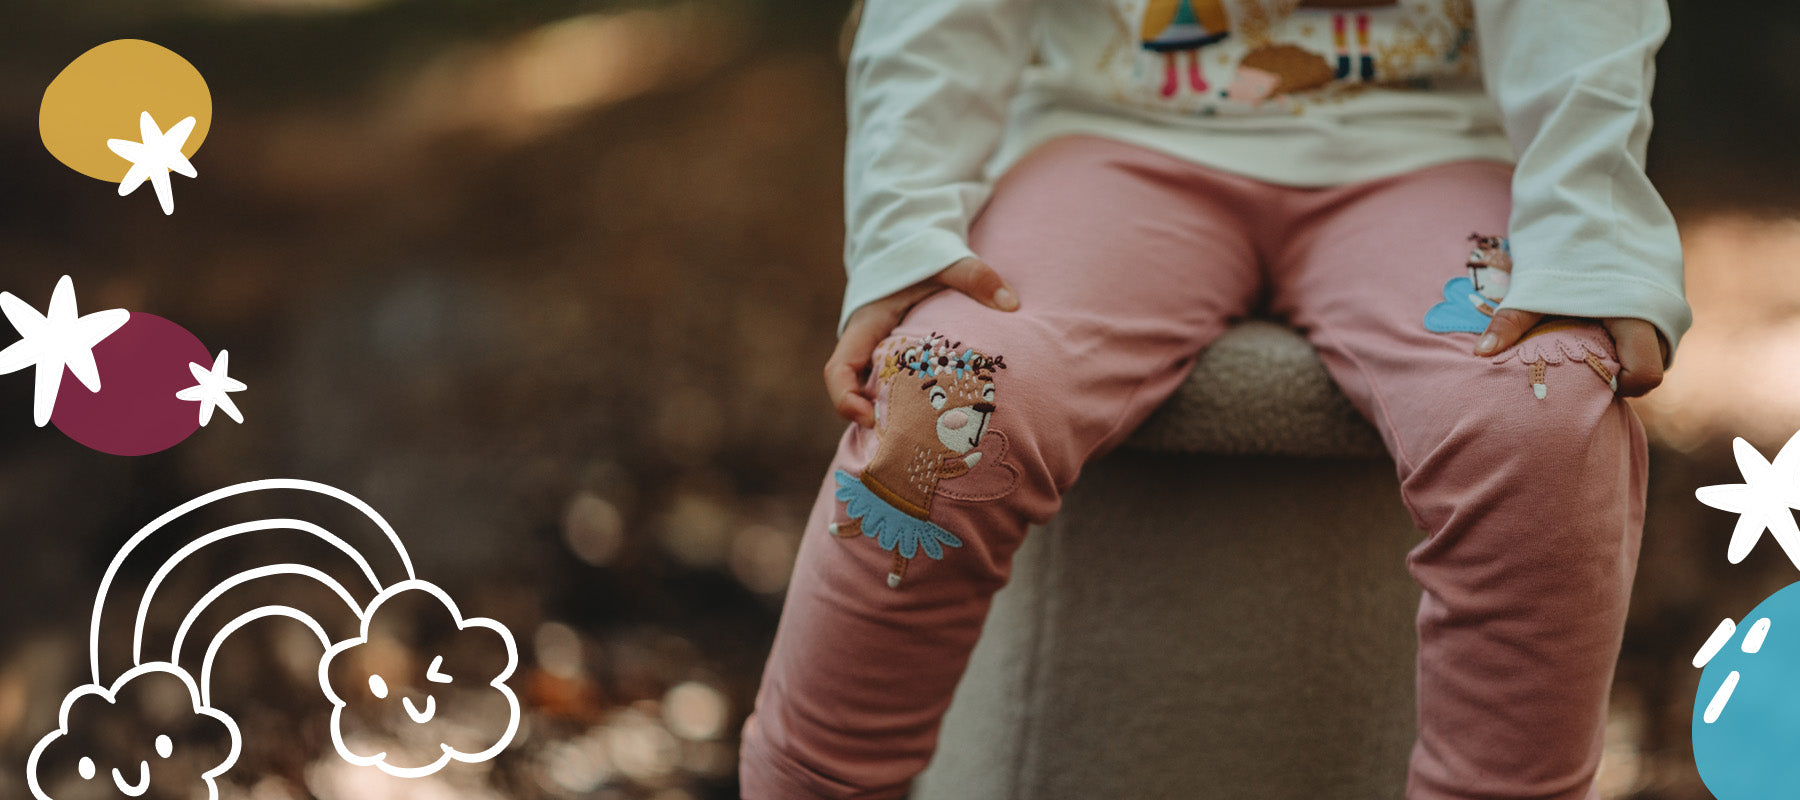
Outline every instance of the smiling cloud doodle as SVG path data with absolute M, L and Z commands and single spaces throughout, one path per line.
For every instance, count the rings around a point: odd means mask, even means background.
M 389 587 L 364 612 L 360 637 L 334 645 L 321 660 L 320 681 L 334 707 L 331 735 L 341 757 L 354 764 L 377 767 L 396 777 L 419 777 L 436 772 L 451 761 L 478 762 L 492 758 L 513 739 L 519 717 L 518 699 L 505 682 L 517 665 L 516 645 L 507 629 L 488 619 L 463 617 L 453 601 L 437 587 L 422 581 L 409 581 Z M 383 628 L 409 630 L 435 628 L 439 631 L 429 662 L 422 664 L 372 639 L 372 632 Z M 502 731 L 488 731 L 476 722 L 503 703 L 510 724 Z M 408 741 L 429 743 L 425 748 L 401 748 Z M 424 624 L 409 623 L 408 616 L 429 618 Z M 418 616 L 406 613 L 418 606 Z
M 28 784 L 39 800 L 87 800 L 91 798 L 192 798 L 202 789 L 208 798 L 217 798 L 216 778 L 234 764 L 240 749 L 239 731 L 231 718 L 204 705 L 192 677 L 172 664 L 151 661 L 127 672 L 106 689 L 91 684 L 66 696 L 61 709 L 58 730 L 40 740 L 28 759 Z M 212 765 L 203 772 L 194 772 L 196 763 Z
M 363 501 L 334 487 L 303 480 L 271 479 L 235 485 L 196 498 L 157 518 L 133 535 L 115 557 L 99 585 L 90 632 L 92 682 L 65 696 L 58 729 L 41 738 L 29 757 L 27 781 L 36 800 L 87 800 L 91 798 L 218 799 L 217 778 L 231 768 L 241 750 L 240 731 L 229 715 L 214 706 L 213 667 L 224 641 L 246 625 L 277 616 L 297 621 L 313 633 L 324 650 L 318 673 L 322 693 L 334 704 L 330 731 L 338 754 L 351 763 L 407 779 L 431 775 L 452 761 L 472 763 L 488 760 L 509 746 L 518 729 L 521 708 L 507 682 L 518 664 L 512 633 L 493 619 L 465 617 L 446 591 L 416 577 L 409 555 L 394 529 Z M 363 605 L 327 571 L 303 564 L 272 564 L 223 578 L 187 615 L 165 659 L 145 658 L 146 624 L 159 578 L 144 591 L 130 639 L 133 666 L 108 684 L 101 668 L 102 617 L 108 594 L 127 559 L 153 537 L 159 539 L 152 552 L 174 551 L 165 568 L 220 542 L 276 531 L 298 532 L 314 536 L 354 562 L 376 595 Z M 173 547 L 172 525 L 219 501 L 250 492 L 300 492 L 335 500 L 360 513 L 395 551 L 381 570 L 350 542 L 317 524 L 297 519 L 257 520 L 228 525 L 193 538 L 185 547 Z M 337 612 L 360 624 L 356 636 L 335 641 L 318 620 L 291 606 L 269 605 L 245 611 L 218 629 L 206 646 L 184 651 L 205 653 L 196 672 L 182 662 L 183 645 L 195 617 L 232 587 L 265 579 L 312 578 L 345 602 Z

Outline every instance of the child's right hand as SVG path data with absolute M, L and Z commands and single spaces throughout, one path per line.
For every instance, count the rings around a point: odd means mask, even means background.
M 866 428 L 875 425 L 873 398 L 861 392 L 863 377 L 870 365 L 874 348 L 891 333 L 912 307 L 927 297 L 947 288 L 959 291 L 981 303 L 997 310 L 1009 312 L 1019 308 L 1019 299 L 998 273 L 978 258 L 970 257 L 958 261 L 931 277 L 879 300 L 863 305 L 852 313 L 833 353 L 825 365 L 823 378 L 837 414 Z

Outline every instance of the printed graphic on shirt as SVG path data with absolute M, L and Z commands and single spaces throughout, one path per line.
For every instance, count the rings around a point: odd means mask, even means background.
M 1135 45 L 1110 47 L 1099 68 L 1112 77 L 1117 101 L 1204 116 L 1240 116 L 1303 113 L 1309 105 L 1333 102 L 1370 88 L 1427 89 L 1446 79 L 1472 79 L 1476 74 L 1472 11 L 1468 0 L 1114 0 L 1119 37 L 1132 37 Z
M 1444 285 L 1443 300 L 1425 313 L 1424 328 L 1437 333 L 1482 333 L 1506 295 L 1512 271 L 1510 244 L 1505 237 L 1473 233 L 1468 237 L 1474 246 L 1465 263 L 1468 275 L 1451 279 Z M 1517 344 L 1491 359 L 1495 365 L 1515 360 L 1526 366 L 1526 376 L 1534 397 L 1540 401 L 1548 398 L 1547 374 L 1549 366 L 1572 362 L 1585 364 L 1616 393 L 1616 361 L 1609 336 L 1597 322 L 1570 318 L 1548 318 L 1525 334 Z
M 1148 0 L 1144 12 L 1141 38 L 1143 49 L 1160 54 L 1164 65 L 1164 77 L 1159 93 L 1163 98 L 1171 97 L 1183 90 L 1183 76 L 1190 91 L 1205 92 L 1209 87 L 1203 76 L 1199 51 L 1206 46 L 1220 41 L 1229 35 L 1227 17 L 1221 0 Z
M 858 477 L 838 470 L 836 498 L 845 502 L 849 522 L 832 525 L 832 534 L 847 538 L 862 534 L 893 554 L 887 585 L 896 589 L 904 578 L 909 562 L 921 552 L 933 560 L 944 558 L 945 547 L 962 547 L 962 539 L 930 520 L 933 501 L 940 494 L 962 497 L 954 492 L 940 491 L 940 482 L 968 474 L 985 459 L 996 465 L 1004 455 L 1004 440 L 990 425 L 995 409 L 995 375 L 1006 367 L 1003 357 L 985 355 L 934 333 L 922 340 L 902 339 L 877 360 L 877 379 L 886 398 L 877 419 L 878 446 L 870 462 Z

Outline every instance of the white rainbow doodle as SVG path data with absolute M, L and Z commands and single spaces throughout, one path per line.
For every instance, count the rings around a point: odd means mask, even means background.
M 33 749 L 27 764 L 27 782 L 36 800 L 56 800 L 39 778 L 45 752 L 69 733 L 71 709 L 88 698 L 116 705 L 122 689 L 136 680 L 178 680 L 188 690 L 196 717 L 209 717 L 222 725 L 230 740 L 229 754 L 216 766 L 200 775 L 210 800 L 218 798 L 215 778 L 233 766 L 243 746 L 238 728 L 228 715 L 212 707 L 213 666 L 226 639 L 249 623 L 272 617 L 288 617 L 306 626 L 325 648 L 318 674 L 321 689 L 333 705 L 330 736 L 339 755 L 352 764 L 375 767 L 395 777 L 414 778 L 434 774 L 451 761 L 475 763 L 491 759 L 511 743 L 520 725 L 520 702 L 506 683 L 518 665 L 517 646 L 509 630 L 491 618 L 465 617 L 452 599 L 440 587 L 418 578 L 402 541 L 391 525 L 361 499 L 329 485 L 297 479 L 265 479 L 231 486 L 200 496 L 160 516 L 133 535 L 112 560 L 97 590 L 89 636 L 91 683 L 69 693 L 63 702 L 58 729 L 44 736 Z M 411 592 L 432 599 L 446 611 L 459 632 L 478 631 L 499 641 L 506 654 L 505 666 L 485 685 L 505 699 L 508 718 L 492 745 L 471 753 L 440 742 L 442 754 L 419 767 L 389 764 L 387 752 L 364 754 L 345 741 L 341 719 L 349 701 L 331 684 L 331 665 L 335 659 L 368 641 L 371 621 L 386 602 Z M 315 523 L 296 519 L 268 519 L 239 523 L 214 530 L 182 546 L 157 569 L 137 606 L 131 649 L 133 667 L 109 684 L 104 682 L 100 666 L 101 623 L 107 597 L 128 557 L 153 535 L 198 509 L 230 497 L 269 490 L 293 490 L 331 497 L 355 509 L 388 538 L 405 574 L 385 583 L 366 557 L 346 541 Z M 235 537 L 269 531 L 294 531 L 310 535 L 350 557 L 376 594 L 365 606 L 349 590 L 325 572 L 304 564 L 271 564 L 235 574 L 217 583 L 184 615 L 166 660 L 144 660 L 146 623 L 153 597 L 176 566 L 206 547 Z M 339 598 L 360 624 L 358 635 L 337 642 L 313 616 L 288 605 L 266 605 L 241 614 L 224 625 L 204 648 L 198 681 L 180 665 L 182 652 L 201 614 L 234 587 L 280 574 L 310 578 Z M 116 789 L 134 798 L 148 792 L 151 770 L 149 759 L 138 762 L 135 779 L 130 769 L 101 773 L 85 755 L 78 770 L 81 780 L 111 780 Z M 422 725 L 437 714 L 436 696 L 427 695 L 421 712 L 409 697 L 401 699 L 409 718 Z M 441 654 L 426 673 L 428 682 L 449 683 L 454 679 L 442 672 Z M 159 757 L 167 758 L 173 745 L 168 736 L 158 736 L 155 747 Z M 369 688 L 383 699 L 388 691 L 380 675 L 370 675 Z

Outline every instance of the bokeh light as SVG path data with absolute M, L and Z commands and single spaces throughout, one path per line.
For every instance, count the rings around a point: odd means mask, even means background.
M 704 683 L 690 681 L 673 686 L 665 696 L 662 703 L 663 717 L 668 729 L 678 736 L 692 740 L 709 740 L 719 737 L 725 730 L 728 709 L 724 696 L 716 689 Z
M 605 499 L 591 493 L 583 492 L 573 498 L 564 517 L 563 527 L 565 542 L 577 558 L 590 565 L 601 566 L 613 560 L 624 543 L 624 528 L 623 519 L 617 507 Z

